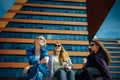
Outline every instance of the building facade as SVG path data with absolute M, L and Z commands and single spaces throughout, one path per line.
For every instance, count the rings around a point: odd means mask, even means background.
M 74 65 L 75 69 L 82 67 L 81 62 L 82 62 L 82 58 L 87 56 L 89 55 L 88 48 L 89 43 L 88 38 L 87 21 L 86 2 L 85 0 L 76 1 L 72 0 L 59 0 L 55 1 L 45 0 L 27 0 L 29 1 L 21 0 L 17 0 L 16 2 L 5 15 L 2 19 L 1 18 L 2 24 L 0 30 L 0 53 L 1 51 L 0 57 L 1 55 L 0 62 L 0 77 L 22 77 L 22 71 L 25 66 L 28 65 L 28 60 L 26 56 L 25 51 L 27 48 L 33 47 L 33 41 L 35 37 L 39 35 L 43 35 L 47 40 L 47 48 L 50 54 L 54 53 L 52 52 L 54 45 L 54 43 L 59 42 L 61 42 L 66 50 L 67 50 Z
M 76 70 L 82 67 L 81 62 L 82 64 L 82 58 L 86 57 L 89 55 L 89 51 L 88 47 L 89 43 L 88 35 L 89 37 L 88 31 L 87 10 L 86 0 L 17 0 L 15 3 L 8 11 L 0 20 L 0 47 L 0 77 L 22 77 L 27 75 L 22 75 L 22 71 L 24 67 L 28 65 L 28 60 L 26 56 L 25 51 L 28 47 L 29 48 L 33 47 L 33 41 L 36 36 L 40 35 L 44 36 L 47 40 L 47 48 L 50 54 L 54 53 L 53 52 L 54 43 L 59 42 L 61 42 L 69 54 L 74 66 L 75 71 Z M 115 77 L 119 76 L 110 69 L 112 74 L 110 75 Z M 111 66 L 113 69 L 115 68 Z

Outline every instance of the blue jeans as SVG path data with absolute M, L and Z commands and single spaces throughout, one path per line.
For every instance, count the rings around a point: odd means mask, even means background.
M 48 71 L 47 67 L 46 67 L 39 65 L 35 65 L 29 69 L 28 74 L 28 79 L 31 80 L 43 80 L 43 77 L 46 77 L 50 75 L 49 71 Z
M 31 80 L 43 80 L 43 73 L 39 71 L 38 71 L 34 77 L 28 79 Z

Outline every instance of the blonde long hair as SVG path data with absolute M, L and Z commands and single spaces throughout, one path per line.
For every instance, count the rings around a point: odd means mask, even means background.
M 104 53 L 106 58 L 107 64 L 110 64 L 112 60 L 111 59 L 110 54 L 100 41 L 95 40 L 91 41 L 93 42 L 97 45 L 99 46 L 99 50 L 103 52 Z
M 59 62 L 61 66 L 63 61 L 68 61 L 69 54 L 68 56 L 68 54 L 62 45 L 61 43 L 61 50 L 59 56 Z M 55 49 L 54 51 L 54 55 L 56 53 Z

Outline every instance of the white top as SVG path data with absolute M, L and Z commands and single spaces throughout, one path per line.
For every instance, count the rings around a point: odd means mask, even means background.
M 63 68 L 63 65 L 60 65 L 59 62 L 58 57 L 57 59 L 54 55 L 52 59 L 53 59 L 53 72 L 54 72 L 60 68 Z
M 40 55 L 36 56 L 35 55 L 35 60 L 39 61 L 40 57 Z

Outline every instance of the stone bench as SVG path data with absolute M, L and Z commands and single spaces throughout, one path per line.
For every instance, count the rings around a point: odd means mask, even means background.
M 45 80 L 58 80 L 54 77 L 50 78 L 51 77 L 46 77 L 42 79 Z
M 28 80 L 27 77 L 0 77 L 0 80 Z M 57 80 L 57 79 L 53 77 L 54 78 L 46 77 L 42 79 L 45 80 Z
M 98 77 L 94 80 L 103 80 L 103 77 Z

